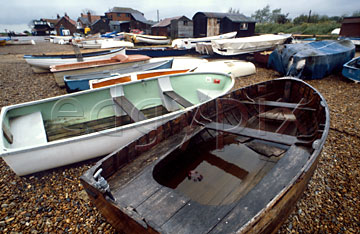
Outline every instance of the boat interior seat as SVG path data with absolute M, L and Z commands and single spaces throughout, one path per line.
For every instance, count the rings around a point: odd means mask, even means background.
M 39 145 L 43 144 L 47 142 L 47 137 L 43 120 L 42 115 L 40 111 L 24 115 L 10 119 L 10 130 L 13 137 L 13 143 L 11 144 L 11 148 L 17 148 L 29 146 Z
M 202 102 L 210 100 L 214 97 L 219 96 L 222 94 L 222 91 L 215 90 L 211 90 L 197 89 L 197 93 L 199 101 Z
M 192 106 L 193 104 L 189 102 L 185 99 L 176 93 L 175 92 L 171 84 L 170 78 L 167 76 L 168 77 L 163 77 L 159 79 L 158 78 L 159 94 L 163 103 L 163 105 L 169 112 L 176 111 L 182 108 L 182 106 L 185 107 Z
M 110 88 L 110 93 L 113 100 L 114 106 L 113 104 L 115 114 L 117 117 L 125 115 L 129 115 L 130 118 L 135 122 L 141 121 L 146 119 L 146 118 L 142 112 L 138 109 L 125 97 L 124 93 L 123 88 L 120 84 L 116 86 Z

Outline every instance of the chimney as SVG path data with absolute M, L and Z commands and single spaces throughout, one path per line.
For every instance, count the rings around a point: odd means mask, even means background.
M 66 12 L 65 12 L 64 16 L 67 18 L 68 18 L 68 16 Z
M 87 13 L 88 20 L 90 24 L 92 23 L 91 20 L 91 14 L 89 10 Z
M 58 13 L 57 15 L 57 19 L 60 19 L 60 15 Z

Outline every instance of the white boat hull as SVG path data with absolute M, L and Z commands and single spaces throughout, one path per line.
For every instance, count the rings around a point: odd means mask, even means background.
M 211 41 L 212 47 L 214 52 L 221 55 L 227 56 L 231 56 L 249 53 L 267 50 L 274 48 L 276 45 L 283 44 L 287 39 L 291 37 L 291 34 L 284 34 L 282 35 L 266 35 L 247 37 L 230 39 L 216 40 Z
M 256 68 L 254 64 L 250 62 L 238 60 L 222 60 L 220 61 L 215 61 L 199 64 L 199 66 L 193 71 L 198 72 L 220 72 L 232 75 L 234 78 L 239 77 L 241 77 L 251 75 L 256 73 Z
M 35 73 L 38 73 L 49 72 L 50 66 L 58 65 L 63 64 L 75 63 L 78 62 L 76 58 L 39 58 L 33 57 L 35 58 L 25 58 L 26 62 L 30 65 Z M 125 49 L 122 49 L 117 52 L 106 54 L 95 56 L 87 57 L 83 57 L 84 62 L 88 61 L 92 61 L 105 59 L 109 59 L 114 56 L 121 54 L 125 55 Z
M 17 152 L 12 153 L 11 150 L 1 156 L 5 161 L 17 175 L 21 176 L 67 165 L 105 155 L 113 152 L 126 145 L 130 142 L 138 138 L 144 134 L 162 124 L 167 120 L 180 114 L 182 111 L 170 113 L 170 114 L 161 118 L 150 119 L 141 125 L 132 124 L 125 127 L 121 127 L 107 131 L 99 132 L 66 140 L 62 140 L 53 143 L 49 143 L 44 146 L 40 146 L 29 149 L 25 149 L 22 151 L 16 150 Z
M 207 37 L 199 38 L 191 38 L 177 39 L 173 40 L 172 45 L 172 47 L 176 48 L 185 49 L 193 49 L 195 48 L 197 43 L 208 42 L 208 43 L 212 41 L 213 40 L 227 39 L 234 38 L 237 34 L 237 32 L 231 32 L 229 33 L 223 34 L 216 36 Z
M 134 39 L 135 43 L 143 43 L 157 45 L 163 45 L 168 44 L 170 43 L 170 39 L 156 39 L 150 38 L 139 36 L 137 34 L 135 41 Z

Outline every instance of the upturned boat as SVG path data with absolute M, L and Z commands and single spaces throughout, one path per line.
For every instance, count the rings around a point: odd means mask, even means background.
M 283 75 L 294 76 L 303 79 L 320 79 L 334 72 L 342 71 L 343 65 L 354 57 L 355 53 L 355 46 L 351 41 L 345 40 L 326 40 L 322 41 L 317 41 L 304 44 L 296 44 L 280 45 L 269 55 L 268 66 L 274 69 Z
M 91 61 L 104 59 L 108 59 L 117 55 L 121 54 L 125 55 L 125 48 L 119 48 L 119 49 L 99 51 L 97 52 L 83 53 L 79 54 L 73 53 L 74 54 L 46 55 L 25 55 L 23 57 L 30 66 L 35 73 L 41 73 L 50 71 L 50 66 L 55 65 L 73 63 L 80 61 Z
M 349 61 L 343 65 L 342 74 L 347 78 L 357 83 L 360 82 L 360 57 L 357 57 Z
M 142 35 L 144 34 L 133 34 L 132 37 L 132 39 L 135 44 L 138 43 L 142 43 L 156 45 L 165 45 L 170 43 L 170 39 L 164 36 Z
M 284 44 L 286 41 L 291 39 L 291 34 L 280 34 L 278 35 L 264 35 L 247 37 L 228 39 L 218 40 L 214 40 L 211 42 L 213 51 L 217 54 L 225 56 L 233 56 L 243 54 L 250 53 L 267 50 L 270 50 L 276 47 L 277 45 Z
M 293 78 L 282 78 L 248 86 L 211 100 L 161 125 L 142 136 L 115 151 L 102 159 L 81 176 L 81 181 L 89 197 L 98 210 L 119 233 L 275 233 L 292 210 L 304 191 L 318 163 L 321 151 L 329 131 L 329 110 L 325 100 L 318 91 L 301 80 Z
M 152 129 L 188 110 L 196 107 L 205 101 L 214 98 L 227 92 L 234 86 L 234 80 L 229 75 L 218 73 L 186 73 L 148 79 L 126 84 L 122 84 L 55 97 L 26 103 L 3 107 L 0 115 L 2 127 L 0 131 L 0 155 L 3 159 L 17 175 L 25 175 L 109 154 L 115 150 L 121 145 L 125 145 Z
M 140 47 L 138 48 L 130 48 L 126 49 L 126 53 L 127 55 L 138 54 L 146 55 L 150 57 L 157 57 L 176 56 L 183 56 L 190 53 L 189 52 L 187 49 L 177 49 L 170 47 Z
M 172 47 L 182 49 L 195 49 L 197 43 L 209 43 L 213 40 L 227 39 L 234 38 L 237 34 L 236 30 L 235 32 L 232 32 L 218 35 L 214 36 L 205 37 L 197 38 L 182 38 L 176 39 L 172 41 Z
M 133 67 L 137 67 L 142 64 L 149 62 L 150 57 L 143 55 L 125 55 L 121 54 L 110 58 L 111 59 L 106 59 L 96 60 L 84 62 L 79 62 L 50 66 L 50 70 L 53 74 L 57 83 L 60 87 L 64 87 L 64 76 L 84 74 L 86 73 L 107 70 L 111 70 L 123 68 Z

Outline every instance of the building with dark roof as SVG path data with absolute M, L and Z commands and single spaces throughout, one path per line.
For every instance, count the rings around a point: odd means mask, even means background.
M 144 14 L 139 11 L 129 8 L 115 7 L 110 10 L 110 11 L 105 13 L 106 17 L 108 18 L 110 22 L 113 21 L 118 21 L 120 26 L 118 27 L 123 29 L 121 31 L 128 32 L 132 29 L 138 29 L 147 33 L 150 33 L 151 29 L 151 24 L 145 19 Z M 111 24 L 116 25 L 116 22 Z
M 33 20 L 33 24 L 32 33 L 35 35 L 39 36 L 50 35 L 51 33 L 55 33 L 55 24 L 59 21 L 60 17 L 61 16 L 57 15 L 59 17 L 56 19 L 46 19 L 42 18 L 39 20 Z
M 230 32 L 237 31 L 237 37 L 250 36 L 254 35 L 255 31 L 255 27 L 256 21 L 251 18 L 246 16 L 242 14 L 224 13 L 210 12 L 198 12 L 192 17 L 193 23 L 193 31 L 194 37 L 202 37 L 213 36 Z
M 101 16 L 99 15 L 93 15 L 89 12 L 86 14 L 81 13 L 81 15 L 77 20 L 77 30 L 80 32 L 84 33 L 84 29 L 87 27 L 89 27 L 90 28 L 92 24 L 96 22 L 96 21 L 101 19 Z
M 165 36 L 173 38 L 179 38 L 192 37 L 193 35 L 193 28 L 192 21 L 188 18 L 185 16 L 178 16 L 176 17 L 166 18 L 155 24 L 151 27 L 151 33 L 152 35 Z
M 345 37 L 360 37 L 360 17 L 344 17 L 339 35 Z
M 62 35 L 60 36 L 67 35 L 72 35 L 77 32 L 77 22 L 73 20 L 65 13 L 65 15 L 59 19 L 59 20 L 55 25 L 55 29 L 57 33 L 57 35 Z

